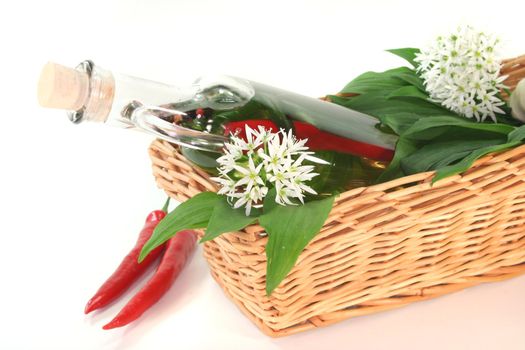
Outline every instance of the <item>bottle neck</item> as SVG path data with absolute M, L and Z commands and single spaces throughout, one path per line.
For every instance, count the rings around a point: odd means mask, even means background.
M 115 85 L 113 75 L 108 71 L 95 66 L 92 61 L 84 61 L 77 66 L 76 70 L 86 74 L 88 78 L 87 96 L 82 106 L 77 110 L 68 112 L 68 117 L 72 122 L 77 123 L 84 121 L 89 121 L 106 122 L 113 103 L 115 91 Z
M 96 65 L 90 61 L 84 61 L 76 69 L 88 75 L 89 79 L 88 95 L 83 106 L 79 109 L 68 113 L 69 119 L 76 123 L 85 121 L 106 123 L 126 128 L 136 127 L 131 119 L 133 111 L 139 106 L 166 106 L 178 102 L 191 99 L 195 92 L 193 87 L 183 89 L 178 87 L 149 80 L 116 73 L 110 71 Z
M 142 130 L 170 142 L 194 149 L 220 153 L 227 139 L 225 123 L 253 119 L 273 120 L 279 128 L 292 129 L 296 120 L 344 138 L 387 150 L 393 150 L 397 137 L 384 133 L 376 128 L 377 119 L 341 106 L 268 86 L 232 77 L 210 77 L 199 80 L 194 84 L 184 88 L 114 73 L 94 65 L 92 61 L 85 61 L 74 69 L 50 63 L 44 67 L 39 84 L 39 101 L 43 106 L 71 110 L 69 117 L 73 122 L 92 121 Z M 197 109 L 204 111 L 197 116 Z

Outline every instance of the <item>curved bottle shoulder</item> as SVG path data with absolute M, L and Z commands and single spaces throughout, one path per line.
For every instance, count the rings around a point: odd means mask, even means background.
M 203 107 L 211 108 L 217 110 L 224 110 L 242 107 L 255 96 L 255 90 L 252 83 L 247 80 L 235 77 L 223 75 L 213 75 L 209 76 L 204 76 L 196 80 L 194 84 L 197 88 L 197 92 L 195 96 L 195 101 L 201 102 Z

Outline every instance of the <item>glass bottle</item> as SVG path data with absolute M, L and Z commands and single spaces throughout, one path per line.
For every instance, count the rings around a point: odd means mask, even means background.
M 71 110 L 67 113 L 71 122 L 95 121 L 123 127 L 142 130 L 181 146 L 182 154 L 193 163 L 211 172 L 216 168 L 215 160 L 220 154 L 232 125 L 250 121 L 270 123 L 277 128 L 292 129 L 299 138 L 301 133 L 314 131 L 320 140 L 312 150 L 316 151 L 318 156 L 330 162 L 330 166 L 320 166 L 314 188 L 320 193 L 337 191 L 373 183 L 392 156 L 397 136 L 379 131 L 377 118 L 324 101 L 238 78 L 226 76 L 200 78 L 191 86 L 179 87 L 111 72 L 95 65 L 90 61 L 84 61 L 75 70 L 50 62 L 44 67 L 39 84 L 39 98 L 41 106 Z

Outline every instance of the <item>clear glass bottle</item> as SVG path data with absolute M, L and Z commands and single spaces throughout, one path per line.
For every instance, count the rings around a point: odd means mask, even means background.
M 67 113 L 72 122 L 93 121 L 142 130 L 181 146 L 183 154 L 196 165 L 213 172 L 215 163 L 227 138 L 228 125 L 248 120 L 268 121 L 277 127 L 287 130 L 312 126 L 321 131 L 324 137 L 331 138 L 333 144 L 349 142 L 357 147 L 349 147 L 344 153 L 322 148 L 317 154 L 332 164 L 317 170 L 321 173 L 315 186 L 318 192 L 329 192 L 373 183 L 387 163 L 377 160 L 388 160 L 395 146 L 396 136 L 381 131 L 376 127 L 378 123 L 376 118 L 324 101 L 243 79 L 225 76 L 200 78 L 191 86 L 179 87 L 111 72 L 95 65 L 90 61 L 84 61 L 74 70 L 52 64 L 51 73 L 42 74 L 39 95 L 47 98 L 40 98 L 42 106 L 75 109 Z M 65 95 L 76 89 L 80 92 L 75 94 L 75 104 L 63 102 Z M 369 154 L 381 154 L 380 159 L 370 159 Z M 368 154 L 359 150 L 371 150 L 375 151 Z

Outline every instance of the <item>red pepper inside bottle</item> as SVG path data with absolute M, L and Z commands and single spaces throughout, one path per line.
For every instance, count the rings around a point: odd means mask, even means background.
M 293 126 L 295 130 L 295 136 L 299 139 L 308 139 L 306 145 L 313 151 L 332 151 L 354 155 L 382 161 L 390 161 L 393 157 L 394 151 L 377 146 L 361 142 L 352 140 L 327 132 L 321 130 L 308 123 L 297 121 L 293 121 Z M 255 130 L 259 126 L 276 133 L 279 129 L 273 121 L 269 120 L 244 120 L 246 121 L 230 122 L 225 125 L 225 135 L 236 134 L 240 137 L 246 139 L 245 130 L 245 125 Z

